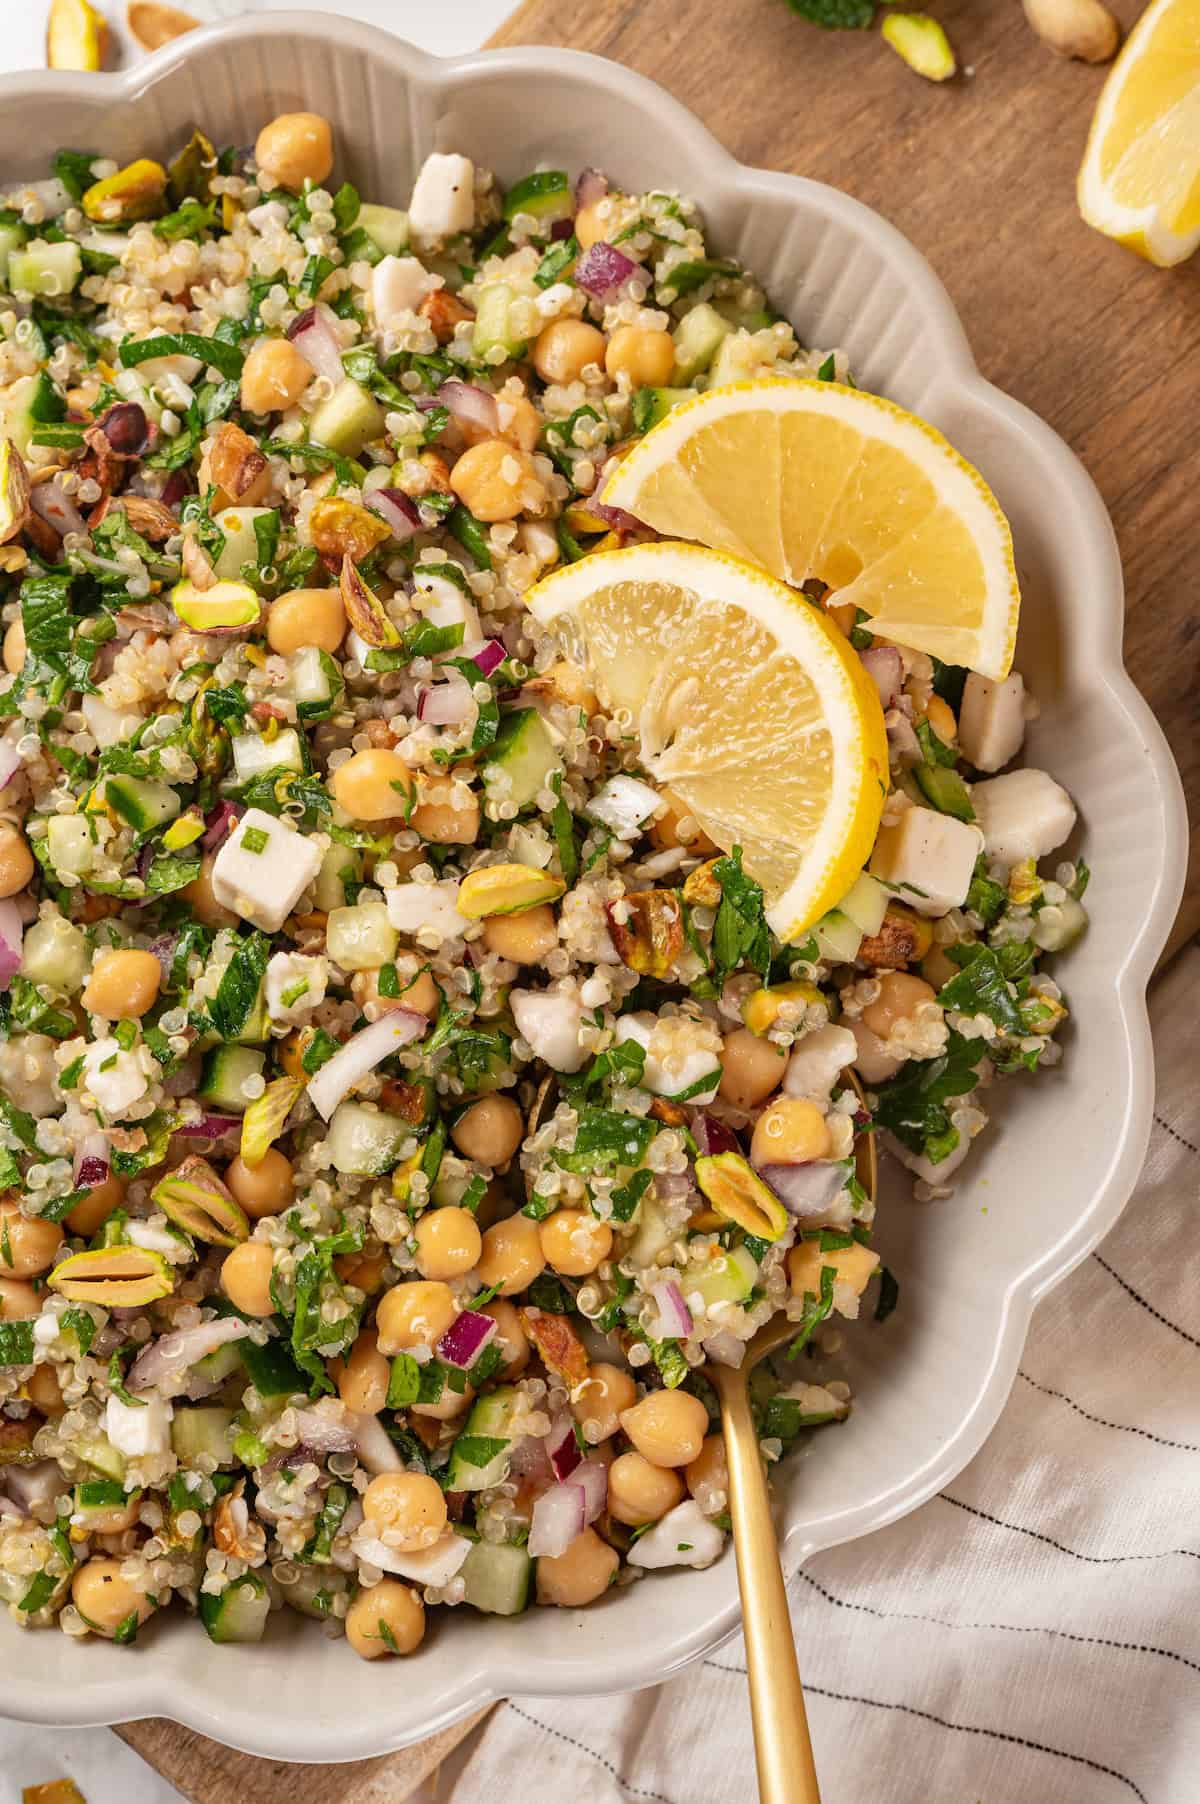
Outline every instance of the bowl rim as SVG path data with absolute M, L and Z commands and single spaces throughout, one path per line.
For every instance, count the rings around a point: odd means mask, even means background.
M 1121 661 L 1125 587 L 1115 533 L 1098 489 L 1075 455 L 1045 421 L 981 376 L 953 301 L 925 258 L 890 222 L 855 198 L 810 177 L 763 170 L 737 161 L 687 108 L 651 79 L 592 53 L 549 47 L 504 47 L 439 59 L 381 28 L 315 9 L 250 14 L 189 33 L 124 71 L 107 74 L 32 71 L 0 77 L 0 102 L 36 94 L 133 102 L 162 75 L 213 44 L 284 36 L 339 43 L 392 63 L 403 75 L 437 95 L 478 74 L 582 75 L 599 88 L 620 92 L 670 127 L 705 166 L 709 188 L 735 188 L 744 195 L 804 196 L 809 206 L 849 233 L 873 240 L 922 317 L 932 376 L 924 406 L 951 398 L 999 420 L 1052 472 L 1076 520 L 1085 558 L 1077 580 L 1092 598 L 1090 677 L 1146 749 L 1144 781 L 1161 821 L 1161 856 L 1148 881 L 1143 925 L 1113 976 L 1123 1040 L 1114 1050 L 1122 1065 L 1126 1102 L 1104 1176 L 1086 1209 L 1007 1284 L 988 1373 L 967 1413 L 933 1458 L 892 1491 L 784 1531 L 780 1555 L 789 1574 L 813 1553 L 879 1529 L 925 1503 L 963 1469 L 989 1435 L 1010 1393 L 1034 1305 L 1090 1252 L 1118 1219 L 1141 1169 L 1150 1135 L 1155 1074 L 1145 992 L 1183 895 L 1188 829 L 1181 781 L 1158 721 Z M 411 1732 L 373 1725 L 284 1722 L 273 1736 L 251 1699 L 237 1716 L 209 1705 L 203 1690 L 154 1670 L 97 1679 L 70 1701 L 17 1674 L 7 1674 L 4 1715 L 44 1724 L 111 1725 L 160 1714 L 247 1753 L 292 1761 L 345 1761 L 396 1750 L 508 1695 L 613 1695 L 668 1680 L 736 1633 L 741 1618 L 733 1583 L 727 1603 L 673 1635 L 668 1657 L 626 1647 L 608 1671 L 593 1669 L 586 1680 L 532 1651 L 519 1688 L 496 1682 L 482 1659 L 439 1695 L 436 1708 Z

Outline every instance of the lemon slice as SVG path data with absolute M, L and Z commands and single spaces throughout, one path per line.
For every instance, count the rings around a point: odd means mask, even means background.
M 1139 20 L 1110 72 L 1098 104 L 1078 181 L 1078 201 L 1083 218 L 1096 229 L 1132 247 L 1154 263 L 1169 267 L 1191 255 L 1200 243 L 1200 0 L 1154 0 Z
M 773 378 L 718 387 L 674 409 L 620 462 L 601 499 L 634 515 L 665 535 L 693 539 L 751 560 L 794 586 L 815 577 L 839 591 L 837 601 L 862 608 L 879 636 L 1001 680 L 1011 668 L 1020 602 L 1008 522 L 982 478 L 934 428 L 881 397 L 829 382 Z
M 877 690 L 843 637 L 821 610 L 748 563 L 696 546 L 666 541 L 595 554 L 554 572 L 528 592 L 525 602 L 538 621 L 555 632 L 576 662 L 589 664 L 603 702 L 638 731 L 645 769 L 683 799 L 713 841 L 727 851 L 740 844 L 746 868 L 765 889 L 768 922 L 781 939 L 793 938 L 839 900 L 855 882 L 874 846 L 889 773 L 886 737 Z

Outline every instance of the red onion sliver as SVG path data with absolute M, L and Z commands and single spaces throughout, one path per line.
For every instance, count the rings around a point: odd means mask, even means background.
M 375 488 L 364 495 L 364 505 L 384 521 L 397 541 L 402 542 L 411 537 L 420 527 L 421 521 L 417 509 L 409 497 L 400 490 L 391 488 Z
M 595 1520 L 606 1508 L 608 1475 L 605 1467 L 594 1461 L 585 1461 L 578 1466 L 571 1475 L 571 1484 L 583 1489 L 585 1500 L 585 1522 L 589 1523 Z
M 302 1444 L 319 1453 L 356 1451 L 355 1417 L 348 1415 L 341 1419 L 332 1412 L 314 1408 L 295 1410 L 295 1425 Z
M 489 639 L 477 650 L 471 654 L 473 662 L 477 665 L 484 676 L 488 676 L 507 658 L 507 651 L 502 641 L 498 639 Z
M 460 423 L 476 427 L 490 436 L 499 436 L 500 422 L 495 395 L 475 385 L 452 378 L 444 382 L 437 391 L 437 399 Z
M 577 261 L 575 268 L 575 280 L 578 287 L 595 299 L 606 303 L 613 299 L 626 282 L 638 271 L 638 265 L 612 245 L 599 241 L 586 249 Z
M 342 361 L 340 342 L 327 312 L 318 304 L 306 310 L 293 321 L 287 333 L 289 339 L 318 375 L 326 379 L 335 387 L 343 381 L 345 373 Z
M 436 726 L 460 726 L 469 716 L 474 702 L 468 685 L 459 678 L 447 682 L 421 687 L 418 697 L 418 718 L 425 724 Z
M 651 1293 L 659 1309 L 659 1328 L 658 1339 L 684 1339 L 692 1332 L 693 1320 L 678 1283 L 674 1280 L 664 1280 L 651 1287 Z
M 645 531 L 644 524 L 626 510 L 601 503 L 589 501 L 589 510 L 595 513 L 615 529 L 624 533 L 633 533 Z
M 17 903 L 11 899 L 0 900 L 0 990 L 6 989 L 21 967 L 23 946 L 23 924 Z
M 860 654 L 863 667 L 877 687 L 882 705 L 885 710 L 894 707 L 901 690 L 903 679 L 903 661 L 898 650 L 891 646 L 873 646 Z
M 826 1214 L 830 1205 L 846 1183 L 846 1169 L 837 1161 L 811 1161 L 798 1164 L 767 1164 L 760 1168 L 759 1175 L 784 1205 L 789 1213 L 804 1221 L 812 1221 Z
M 587 1494 L 581 1485 L 559 1483 L 548 1489 L 534 1504 L 527 1550 L 532 1557 L 558 1557 L 587 1526 Z
M 250 1326 L 239 1317 L 227 1317 L 162 1335 L 143 1350 L 128 1373 L 127 1386 L 132 1392 L 160 1387 L 171 1375 L 182 1375 L 190 1367 L 226 1343 L 244 1338 Z
M 242 1124 L 241 1117 L 213 1114 L 206 1114 L 197 1122 L 181 1127 L 178 1131 L 183 1137 L 216 1140 L 222 1138 L 235 1129 L 240 1131 Z
M 609 183 L 607 177 L 600 171 L 591 166 L 583 170 L 577 179 L 574 196 L 576 211 L 591 207 L 609 192 Z
M 463 1370 L 468 1370 L 484 1348 L 494 1337 L 498 1330 L 496 1321 L 491 1317 L 472 1310 L 463 1310 L 438 1342 L 437 1353 L 440 1359 Z
M 241 816 L 243 809 L 238 805 L 223 799 L 213 809 L 206 818 L 206 831 L 201 840 L 203 850 L 210 851 L 220 845 Z
M 727 1126 L 708 1113 L 700 1113 L 693 1117 L 691 1129 L 702 1156 L 711 1156 L 727 1152 L 736 1152 L 740 1150 L 736 1136 Z
M 392 1010 L 354 1035 L 321 1067 L 308 1083 L 308 1094 L 314 1106 L 326 1121 L 346 1094 L 377 1065 L 402 1047 L 424 1036 L 430 1027 L 426 1016 L 406 1008 Z
M 570 1477 L 582 1463 L 582 1455 L 575 1433 L 575 1425 L 572 1417 L 565 1412 L 558 1417 L 544 1441 L 545 1449 L 556 1478 L 561 1482 Z

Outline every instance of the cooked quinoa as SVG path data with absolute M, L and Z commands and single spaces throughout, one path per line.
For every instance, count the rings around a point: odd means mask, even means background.
M 750 274 L 710 250 L 696 206 L 673 193 L 623 194 L 596 172 L 535 171 L 506 192 L 461 155 L 429 157 L 404 213 L 336 184 L 327 122 L 299 114 L 270 122 L 251 156 L 194 137 L 169 167 L 62 151 L 51 176 L 8 192 L 0 219 L 0 557 L 6 674 L 0 694 L 0 1460 L 0 1590 L 18 1624 L 127 1642 L 176 1595 L 218 1642 L 259 1639 L 278 1608 L 316 1617 L 366 1659 L 417 1648 L 428 1605 L 583 1605 L 652 1566 L 710 1564 L 728 1532 L 726 1476 L 705 1359 L 737 1364 L 753 1332 L 781 1310 L 796 1324 L 793 1353 L 754 1386 L 766 1457 L 849 1412 L 849 1389 L 825 1363 L 881 1268 L 855 1151 L 875 1131 L 935 1198 L 988 1121 L 982 1098 L 996 1075 L 1052 1065 L 1066 1006 L 1038 962 L 1083 930 L 1083 863 L 1039 869 L 1075 824 L 1070 800 L 1042 771 L 1009 772 L 1033 707 L 1017 674 L 1000 685 L 879 642 L 812 584 L 880 688 L 893 778 L 874 868 L 800 945 L 774 939 L 754 875 L 642 767 L 631 726 L 523 608 L 522 595 L 550 566 L 650 534 L 592 500 L 615 461 L 681 399 L 708 384 L 767 374 L 850 379 L 842 354 L 804 349 Z M 956 888 L 945 876 L 946 846 L 969 830 L 979 851 Z M 896 1300 L 884 1273 L 875 1314 Z

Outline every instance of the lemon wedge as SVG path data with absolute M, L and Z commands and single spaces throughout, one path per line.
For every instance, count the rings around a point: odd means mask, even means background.
M 546 577 L 524 599 L 537 620 L 560 637 L 574 661 L 589 665 L 602 701 L 639 733 L 643 765 L 656 782 L 683 800 L 712 840 L 726 851 L 741 845 L 746 869 L 765 890 L 768 922 L 781 939 L 793 938 L 833 906 L 856 881 L 876 840 L 888 778 L 887 742 L 878 692 L 846 641 L 820 609 L 745 561 L 693 545 L 664 541 L 593 554 Z
M 875 634 L 1001 681 L 1012 666 L 1020 601 L 1008 522 L 984 480 L 933 427 L 881 397 L 831 382 L 769 378 L 717 387 L 672 410 L 619 465 L 600 499 L 635 516 L 665 535 L 695 540 L 757 563 L 793 586 L 815 577 L 839 591 L 837 600 L 863 609 Z
M 1185 259 L 1200 246 L 1200 0 L 1154 0 L 1136 24 L 1108 77 L 1098 104 L 1078 181 L 1078 203 L 1085 222 L 1157 264 L 1168 267 Z

